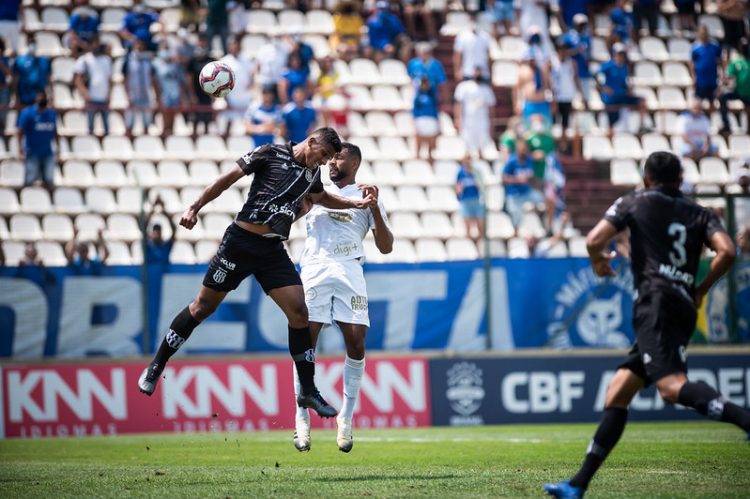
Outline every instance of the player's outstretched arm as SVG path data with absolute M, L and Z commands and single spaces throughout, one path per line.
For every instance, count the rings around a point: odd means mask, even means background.
M 324 190 L 322 192 L 316 193 L 310 193 L 309 195 L 313 203 L 318 204 L 330 209 L 351 209 L 349 208 L 362 209 L 368 208 L 377 201 L 372 195 L 368 195 L 361 199 L 350 199 L 333 194 L 332 194 Z
M 616 251 L 606 252 L 605 250 L 609 242 L 618 232 L 617 228 L 610 222 L 603 219 L 589 232 L 586 239 L 587 249 L 593 270 L 600 277 L 612 276 L 617 275 L 611 266 L 611 262 L 616 256 Z
M 197 215 L 201 208 L 216 198 L 229 187 L 247 174 L 236 164 L 234 168 L 224 173 L 208 186 L 205 189 L 199 197 L 183 214 L 180 221 L 180 225 L 188 229 L 192 229 L 197 222 Z
M 374 197 L 374 202 L 370 208 L 374 222 L 373 233 L 376 245 L 379 251 L 383 254 L 387 254 L 392 253 L 394 237 L 381 211 L 381 207 L 378 201 L 379 193 L 378 187 L 373 185 L 359 185 L 363 189 L 365 194 Z
M 703 298 L 714 284 L 725 274 L 728 272 L 736 259 L 736 249 L 729 235 L 722 230 L 714 233 L 710 238 L 711 247 L 717 254 L 711 263 L 708 271 L 702 282 L 696 287 L 694 299 L 696 307 L 700 307 Z

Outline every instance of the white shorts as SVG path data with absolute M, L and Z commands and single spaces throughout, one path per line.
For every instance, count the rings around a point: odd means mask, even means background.
M 310 321 L 325 324 L 331 324 L 335 321 L 350 324 L 370 325 L 366 284 L 361 264 L 358 260 L 330 261 L 323 264 L 317 263 L 304 265 L 301 270 L 301 274 Z
M 423 117 L 418 117 L 414 120 L 416 135 L 424 137 L 434 137 L 438 135 L 439 131 L 439 124 L 438 119 L 428 116 L 421 116 Z

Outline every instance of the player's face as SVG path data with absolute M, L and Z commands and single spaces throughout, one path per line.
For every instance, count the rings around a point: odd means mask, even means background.
M 333 158 L 336 153 L 331 145 L 323 142 L 318 141 L 311 137 L 308 142 L 308 151 L 306 157 L 306 162 L 307 166 L 317 167 Z
M 354 165 L 353 164 L 353 158 L 351 158 L 348 151 L 344 149 L 340 152 L 335 154 L 333 158 L 328 162 L 329 170 L 329 176 L 332 181 L 337 182 L 346 178 L 352 174 Z

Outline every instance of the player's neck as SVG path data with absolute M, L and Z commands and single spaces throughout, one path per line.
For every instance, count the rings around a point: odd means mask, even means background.
M 315 170 L 315 165 L 311 165 L 307 164 L 305 154 L 307 145 L 304 143 L 295 144 L 292 148 L 292 155 L 295 161 L 306 166 L 308 169 Z
M 340 189 L 342 189 L 346 187 L 355 183 L 355 179 L 353 178 L 349 178 L 334 182 L 336 186 Z

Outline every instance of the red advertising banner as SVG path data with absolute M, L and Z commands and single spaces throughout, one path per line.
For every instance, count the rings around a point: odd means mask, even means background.
M 257 431 L 293 428 L 295 412 L 292 362 L 288 360 L 240 360 L 204 362 L 192 360 L 175 360 L 169 364 L 154 396 L 148 397 L 138 391 L 136 383 L 145 363 L 6 365 L 0 368 L 2 415 L 1 437 L 75 436 L 151 432 Z M 365 428 L 430 426 L 431 422 L 429 379 L 427 360 L 419 357 L 368 358 L 354 421 L 355 427 Z M 321 359 L 316 363 L 316 383 L 325 399 L 339 409 L 342 404 L 343 360 Z M 313 427 L 335 427 L 335 422 L 312 416 Z

